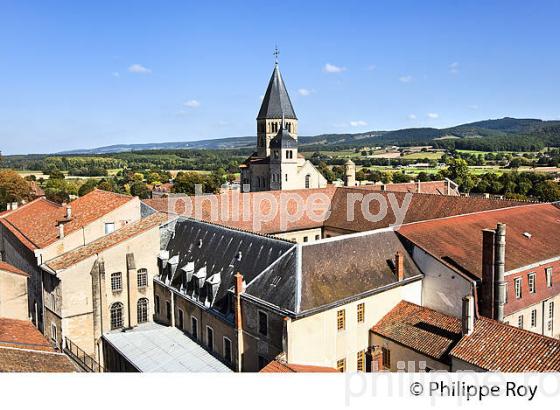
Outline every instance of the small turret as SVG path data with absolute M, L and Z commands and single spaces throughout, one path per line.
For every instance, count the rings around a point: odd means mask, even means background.
M 345 186 L 355 186 L 356 184 L 356 172 L 355 163 L 349 159 L 348 159 L 345 164 L 344 166 L 345 170 L 345 180 L 344 182 Z

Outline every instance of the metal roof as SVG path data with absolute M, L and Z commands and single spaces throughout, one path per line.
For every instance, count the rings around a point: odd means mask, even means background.
M 137 369 L 142 372 L 231 372 L 232 370 L 187 336 L 177 328 L 164 326 L 154 323 L 147 323 L 126 331 L 111 332 L 102 337 L 108 342 Z
M 288 93 L 277 64 L 276 64 L 267 88 L 257 119 L 279 119 L 283 117 L 287 119 L 297 119 L 296 115 L 292 106 Z

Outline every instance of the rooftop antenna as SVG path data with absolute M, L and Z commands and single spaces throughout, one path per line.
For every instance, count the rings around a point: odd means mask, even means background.
M 278 57 L 280 53 L 276 44 L 273 54 L 275 57 L 275 63 L 277 66 L 278 62 Z

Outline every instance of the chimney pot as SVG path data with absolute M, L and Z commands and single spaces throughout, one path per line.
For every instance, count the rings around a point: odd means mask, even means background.
M 65 234 L 64 231 L 64 225 L 63 223 L 59 223 L 58 227 L 59 233 L 59 239 L 63 239 Z
M 70 219 L 72 216 L 72 210 L 71 206 L 67 206 L 66 209 L 66 219 Z

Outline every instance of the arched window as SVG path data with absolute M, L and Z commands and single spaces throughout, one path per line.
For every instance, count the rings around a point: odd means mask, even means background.
M 308 173 L 305 177 L 305 187 L 306 189 L 310 188 L 310 176 Z
M 122 289 L 122 276 L 121 272 L 111 273 L 111 288 L 113 292 L 120 292 Z
M 112 304 L 110 308 L 111 326 L 111 330 L 119 329 L 123 327 L 124 326 L 123 317 L 123 304 L 119 302 L 117 302 Z
M 137 272 L 137 284 L 138 288 L 143 288 L 148 286 L 148 274 L 147 269 L 139 269 Z
M 149 302 L 147 298 L 142 298 L 138 300 L 137 305 L 137 323 L 144 323 L 148 321 L 148 306 Z

